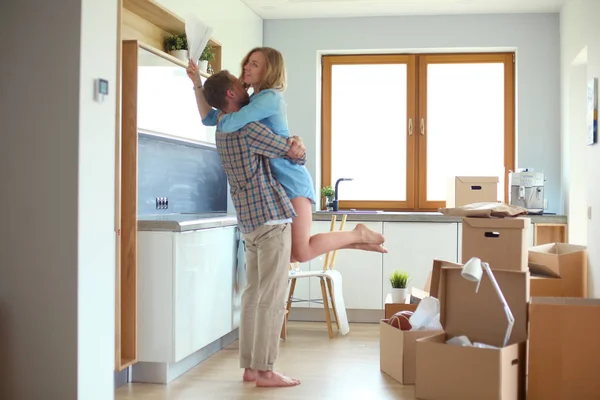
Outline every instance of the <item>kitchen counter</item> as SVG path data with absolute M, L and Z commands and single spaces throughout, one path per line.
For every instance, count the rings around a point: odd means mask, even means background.
M 140 217 L 138 221 L 138 231 L 148 231 L 181 232 L 238 225 L 236 215 L 221 213 L 216 214 L 208 213 L 206 214 L 165 214 L 145 216 Z M 438 212 L 392 212 L 346 211 L 333 212 L 325 211 L 318 211 L 313 213 L 313 221 L 330 221 L 333 214 L 338 215 L 340 220 L 343 214 L 348 214 L 347 221 L 395 222 L 438 222 L 443 223 L 462 222 L 462 218 L 445 216 Z M 567 217 L 563 215 L 548 215 L 527 215 L 534 224 L 567 224 Z
M 438 222 L 442 223 L 457 222 L 462 222 L 462 217 L 454 217 L 446 216 L 438 212 L 390 212 L 368 211 L 347 211 L 343 210 L 338 212 L 322 211 L 313 212 L 313 221 L 330 221 L 333 214 L 338 216 L 338 221 L 345 214 L 348 216 L 346 221 L 361 221 L 384 222 Z M 530 218 L 532 223 L 559 224 L 567 224 L 567 217 L 564 215 L 556 215 L 547 214 L 543 215 L 525 215 Z
M 138 231 L 154 231 L 177 232 L 181 232 L 220 227 L 234 226 L 237 225 L 237 219 L 235 215 L 229 215 L 225 213 L 207 213 L 203 214 L 165 214 L 145 216 L 138 217 Z

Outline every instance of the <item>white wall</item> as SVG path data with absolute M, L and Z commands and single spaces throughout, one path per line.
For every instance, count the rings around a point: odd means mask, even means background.
M 114 160 L 115 98 L 111 95 L 104 104 L 92 103 L 93 77 L 106 77 L 114 90 L 116 71 L 116 30 L 117 0 L 68 0 L 57 2 L 42 2 L 30 0 L 5 0 L 0 3 L 0 34 L 7 43 L 24 43 L 27 50 L 22 57 L 5 53 L 0 64 L 0 180 L 1 184 L 0 207 L 3 211 L 0 244 L 0 351 L 2 362 L 0 377 L 0 398 L 14 400 L 37 399 L 113 399 L 115 246 L 114 241 Z
M 589 288 L 591 297 L 600 297 L 600 250 L 595 244 L 600 242 L 600 224 L 595 223 L 600 212 L 600 188 L 598 184 L 600 180 L 600 143 L 589 147 L 585 143 L 585 124 L 580 121 L 586 117 L 586 85 L 588 80 L 594 77 L 600 78 L 600 26 L 598 20 L 600 13 L 600 3 L 596 0 L 572 0 L 561 10 L 560 23 L 561 32 L 562 98 L 562 137 L 567 146 L 563 147 L 563 177 L 568 201 L 569 223 L 573 225 L 569 232 L 570 240 L 584 244 L 589 244 Z M 592 209 L 592 220 L 586 220 L 588 204 Z M 579 58 L 583 60 L 583 67 L 573 61 Z M 585 48 L 587 56 L 577 57 Z
M 228 69 L 235 75 L 239 75 L 241 61 L 248 51 L 257 46 L 261 46 L 263 41 L 263 21 L 240 0 L 199 1 L 195 0 L 158 0 L 158 2 L 181 17 L 185 19 L 187 15 L 194 14 L 204 22 L 214 28 L 213 37 L 223 45 L 222 56 L 222 69 Z
M 82 0 L 79 85 L 79 120 L 78 229 L 78 399 L 101 400 L 114 398 L 115 331 L 115 258 L 115 149 L 116 103 L 115 88 L 116 82 L 118 5 L 116 0 Z M 109 95 L 103 103 L 94 102 L 94 80 L 101 77 L 109 80 Z
M 286 93 L 289 123 L 292 133 L 303 136 L 309 158 L 307 165 L 318 189 L 320 185 L 320 102 L 317 95 L 320 82 L 320 65 L 317 55 L 318 51 L 359 50 L 369 51 L 382 49 L 400 51 L 414 49 L 446 50 L 454 48 L 467 49 L 497 48 L 517 50 L 517 166 L 543 169 L 547 176 L 546 189 L 549 211 L 562 212 L 560 164 L 559 67 L 559 14 L 524 14 L 512 15 L 433 16 L 288 20 L 265 20 L 264 44 L 279 49 L 285 55 L 290 89 Z

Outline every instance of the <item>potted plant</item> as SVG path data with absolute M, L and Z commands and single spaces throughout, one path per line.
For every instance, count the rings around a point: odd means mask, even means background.
M 188 47 L 187 38 L 185 33 L 181 34 L 172 35 L 166 38 L 164 43 L 166 51 L 173 56 L 187 63 L 188 61 Z
M 331 210 L 332 208 L 330 205 L 331 202 L 333 202 L 335 195 L 335 190 L 330 186 L 326 186 L 321 189 L 322 198 L 325 200 L 325 205 L 322 207 L 327 210 Z
M 391 294 L 393 303 L 404 303 L 406 299 L 407 292 L 407 288 L 408 274 L 405 272 L 397 271 L 397 270 L 391 273 L 390 280 L 392 290 Z
M 199 68 L 201 72 L 207 73 L 208 72 L 209 62 L 215 59 L 215 53 L 213 48 L 209 45 L 207 45 L 204 49 L 200 57 L 199 62 Z

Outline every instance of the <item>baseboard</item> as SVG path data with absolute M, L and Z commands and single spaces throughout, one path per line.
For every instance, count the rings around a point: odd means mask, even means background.
M 240 330 L 236 329 L 235 330 L 176 363 L 168 363 L 138 362 L 132 366 L 132 382 L 163 384 L 168 384 L 232 343 L 238 339 Z
M 129 383 L 129 378 L 130 368 L 128 367 L 123 370 L 118 372 L 114 372 L 114 385 L 115 389 L 128 383 Z
M 325 322 L 325 313 L 323 308 L 314 308 L 292 307 L 290 311 L 288 320 L 291 321 L 314 322 Z M 384 318 L 384 310 L 346 309 L 347 315 L 349 323 L 379 323 L 380 320 Z M 333 320 L 333 313 L 332 315 L 332 322 Z

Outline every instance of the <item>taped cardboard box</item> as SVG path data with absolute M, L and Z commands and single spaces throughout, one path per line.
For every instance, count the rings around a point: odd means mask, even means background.
M 486 272 L 483 274 L 478 293 L 475 292 L 476 283 L 468 281 L 461 276 L 461 268 L 437 265 L 433 272 L 431 295 L 440 298 L 441 320 L 445 332 L 417 340 L 416 397 L 423 400 L 445 399 L 450 400 L 483 399 L 513 400 L 525 398 L 527 319 L 529 292 L 529 273 L 520 271 L 493 270 L 493 273 L 505 297 L 515 319 L 513 329 L 506 347 L 502 347 L 507 326 L 507 321 L 503 306 Z M 468 347 L 446 344 L 446 340 L 465 334 L 471 341 L 498 347 L 498 349 Z
M 468 218 L 463 218 L 462 237 L 462 260 L 467 261 L 472 257 L 476 257 L 489 264 L 491 269 L 496 270 L 528 271 L 528 233 L 531 223 L 530 218 L 525 217 L 511 218 Z
M 600 380 L 597 375 L 600 370 L 600 305 L 600 299 L 566 298 L 531 298 L 529 314 L 529 363 L 527 400 L 567 400 L 600 398 Z
M 528 252 L 528 266 L 532 275 L 530 292 L 532 297 L 575 297 L 588 298 L 588 259 L 587 248 L 583 246 L 561 243 L 551 243 L 530 248 Z
M 457 207 L 473 203 L 486 202 L 498 202 L 498 187 L 499 177 L 493 177 L 459 176 L 448 180 L 446 207 Z

